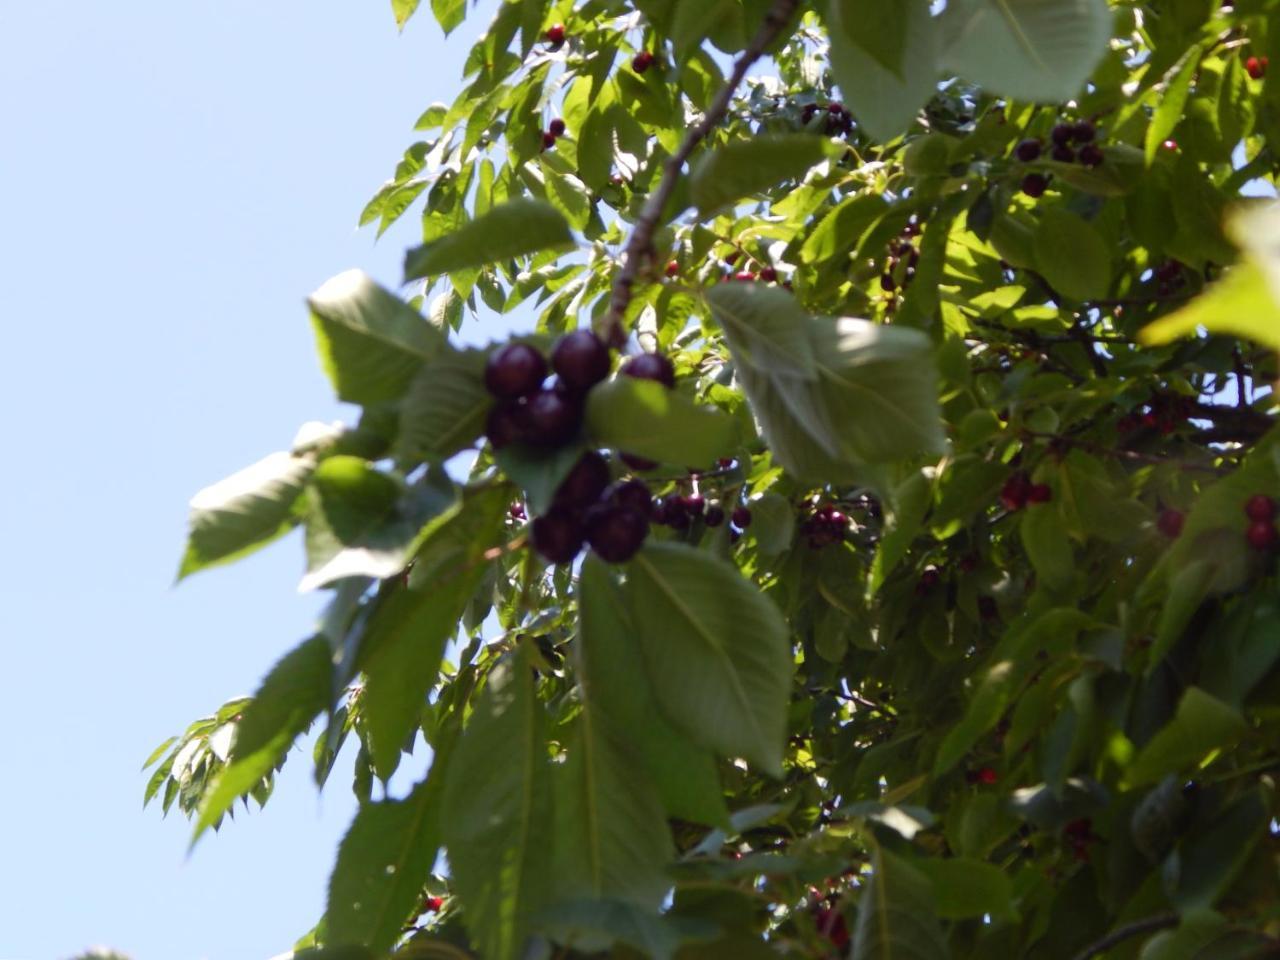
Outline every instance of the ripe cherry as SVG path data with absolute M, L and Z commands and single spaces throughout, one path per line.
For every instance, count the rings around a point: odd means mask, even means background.
M 1268 64 L 1268 57 L 1261 57 L 1251 56 L 1245 62 L 1245 68 L 1251 78 L 1257 80 L 1261 79 L 1266 75 Z
M 569 333 L 559 339 L 551 352 L 551 365 L 561 382 L 576 391 L 584 391 L 607 378 L 611 364 L 609 348 L 593 331 L 581 329 Z
M 585 508 L 596 502 L 607 487 L 611 479 L 608 463 L 602 455 L 596 451 L 587 451 L 581 457 L 554 493 L 554 503 L 571 508 Z
M 1042 144 L 1039 139 L 1029 138 L 1021 141 L 1017 144 L 1014 150 L 1015 157 L 1020 161 L 1028 163 L 1034 161 L 1040 157 L 1042 153 Z
M 500 399 L 513 399 L 531 394 L 538 390 L 547 374 L 547 364 L 542 354 L 529 344 L 511 343 L 502 347 L 490 355 L 486 363 L 484 378 L 486 387 L 491 394 Z
M 1171 539 L 1175 539 L 1181 534 L 1185 520 L 1185 515 L 1180 511 L 1166 507 L 1159 514 L 1156 521 L 1156 526 L 1160 533 Z
M 929 566 L 921 574 L 917 582 L 916 591 L 917 595 L 923 595 L 929 593 L 939 585 L 940 581 L 940 574 L 936 567 Z
M 647 515 L 651 514 L 653 502 L 648 486 L 639 480 L 631 479 L 614 484 L 606 491 L 604 499 L 609 502 L 625 508 Z
M 705 506 L 705 500 L 700 494 L 692 494 L 681 498 L 681 503 L 686 513 L 692 516 L 699 516 L 703 513 Z
M 1044 194 L 1049 184 L 1049 180 L 1045 175 L 1037 173 L 1029 173 L 1022 179 L 1020 187 L 1022 192 L 1031 197 L 1038 198 Z
M 433 913 L 438 911 L 443 907 L 444 901 L 443 897 L 432 896 L 427 898 L 423 901 L 422 908 L 423 912 Z
M 740 271 L 734 274 L 734 280 L 741 282 L 753 282 L 757 279 L 757 275 L 751 271 Z
M 579 403 L 562 391 L 553 389 L 544 389 L 533 395 L 528 401 L 528 415 L 529 421 L 528 442 L 542 446 L 557 446 L 572 438 L 577 431 L 581 420 L 582 410 Z
M 851 939 L 846 920 L 842 912 L 833 906 L 819 905 L 814 908 L 813 915 L 815 926 L 819 934 L 827 940 L 839 951 L 844 952 L 849 946 Z
M 1074 139 L 1074 125 L 1070 123 L 1060 123 L 1055 125 L 1051 132 L 1051 139 L 1054 144 L 1061 145 L 1069 144 Z
M 1052 490 L 1048 484 L 1041 483 L 1034 484 L 1027 488 L 1026 501 L 1029 504 L 1041 504 L 1050 502 L 1052 499 Z
M 669 388 L 673 388 L 675 384 L 675 376 L 674 367 L 670 359 L 664 355 L 649 353 L 641 353 L 628 359 L 622 366 L 620 372 L 623 376 L 660 382 Z
M 557 137 L 549 131 L 542 133 L 542 150 L 545 151 L 553 148 L 555 145 Z
M 709 527 L 715 528 L 720 526 L 724 523 L 726 516 L 724 509 L 716 504 L 707 508 L 704 515 L 704 523 Z
M 881 274 L 879 281 L 879 285 L 884 292 L 890 293 L 896 290 L 897 283 L 892 273 L 886 272 Z
M 1081 164 L 1087 167 L 1096 167 L 1101 165 L 1105 161 L 1105 156 L 1101 148 L 1095 144 L 1090 143 L 1083 146 L 1078 153 L 1078 159 Z
M 1076 157 L 1075 151 L 1068 145 L 1064 144 L 1056 144 L 1051 154 L 1052 159 L 1059 162 L 1067 163 L 1071 163 L 1075 161 Z
M 643 473 L 655 469 L 659 464 L 655 461 L 632 454 L 624 452 L 620 454 L 621 461 L 634 471 Z
M 740 529 L 745 529 L 750 526 L 753 518 L 751 510 L 745 506 L 739 506 L 734 509 L 731 519 L 733 524 Z
M 564 135 L 566 131 L 566 124 L 564 120 L 560 118 L 555 118 L 550 123 L 548 127 L 548 132 L 557 137 Z
M 564 43 L 566 36 L 566 29 L 564 23 L 558 23 L 551 26 L 546 32 L 546 39 L 553 47 L 557 47 Z
M 1256 494 L 1247 501 L 1244 508 L 1246 516 L 1251 520 L 1269 522 L 1275 519 L 1275 503 L 1272 498 L 1264 494 Z
M 1277 532 L 1272 521 L 1253 521 L 1247 531 L 1247 540 L 1253 548 L 1261 551 L 1271 549 L 1277 543 Z
M 487 417 L 485 434 L 486 438 L 495 450 L 500 450 L 513 443 L 523 441 L 526 437 L 528 426 L 527 410 L 522 401 L 518 400 L 499 401 L 490 411 Z
M 679 262 L 675 260 L 668 261 L 666 268 L 665 273 L 668 278 L 672 278 L 678 275 L 680 271 L 680 266 Z
M 994 769 L 990 767 L 983 767 L 977 773 L 977 781 L 982 784 L 990 786 L 996 784 L 998 780 L 998 775 Z
M 584 533 L 582 525 L 573 512 L 554 507 L 548 513 L 534 519 L 531 525 L 531 542 L 535 550 L 547 561 L 554 564 L 564 564 L 572 562 L 581 550 L 584 542 Z
M 641 51 L 635 55 L 632 61 L 632 69 L 638 74 L 642 74 L 646 72 L 654 62 L 654 54 L 648 51 Z
M 760 271 L 759 276 L 762 281 L 770 283 L 778 281 L 778 272 L 773 266 L 765 266 Z
M 639 550 L 648 534 L 649 528 L 647 517 L 639 512 L 619 506 L 602 505 L 589 512 L 587 520 L 587 539 L 593 551 L 608 563 L 621 563 L 627 561 Z
M 1026 505 L 1030 492 L 1031 485 L 1024 474 L 1019 473 L 1012 476 L 1005 482 L 1000 493 L 1000 499 L 1003 506 L 1011 512 L 1019 510 Z
M 1086 119 L 1075 123 L 1072 128 L 1073 138 L 1076 142 L 1084 144 L 1092 142 L 1095 138 L 1097 133 L 1095 125 Z

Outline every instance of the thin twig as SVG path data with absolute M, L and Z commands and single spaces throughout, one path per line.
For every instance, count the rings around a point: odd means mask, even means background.
M 1165 913 L 1142 919 L 1119 927 L 1103 938 L 1088 946 L 1076 955 L 1074 960 L 1090 960 L 1126 940 L 1141 935 L 1175 927 L 1179 921 L 1179 915 L 1175 913 Z
M 699 143 L 723 120 L 735 94 L 750 68 L 781 33 L 799 6 L 799 0 L 775 0 L 775 4 L 766 16 L 757 34 L 735 63 L 732 73 L 700 121 L 691 127 L 678 149 L 665 162 L 663 175 L 657 187 L 649 196 L 636 221 L 624 252 L 624 262 L 613 283 L 605 328 L 609 341 L 619 344 L 624 340 L 623 318 L 631 301 L 635 282 L 652 257 L 654 233 L 686 163 Z

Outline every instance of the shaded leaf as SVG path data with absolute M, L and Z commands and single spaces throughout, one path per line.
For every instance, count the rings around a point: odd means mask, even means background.
M 586 420 L 588 430 L 595 444 L 663 462 L 697 466 L 708 465 L 731 453 L 735 446 L 735 426 L 733 420 L 715 407 L 696 403 L 655 381 L 620 376 L 591 389 L 587 399 Z
M 691 199 L 703 215 L 761 193 L 786 181 L 802 178 L 807 171 L 827 156 L 828 146 L 822 138 L 801 134 L 772 134 L 743 140 L 735 140 L 701 155 L 692 167 L 689 179 Z
M 498 262 L 547 250 L 561 250 L 572 245 L 573 239 L 564 216 L 550 204 L 539 200 L 517 199 L 498 206 L 441 238 L 410 250 L 405 259 L 405 282 Z

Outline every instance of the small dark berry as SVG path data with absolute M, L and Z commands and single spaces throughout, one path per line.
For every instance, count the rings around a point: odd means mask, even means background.
M 1080 150 L 1078 156 L 1079 162 L 1083 165 L 1090 168 L 1099 166 L 1105 161 L 1105 156 L 1102 150 L 1097 144 L 1090 143 L 1083 146 Z
M 550 123 L 547 131 L 557 138 L 564 135 L 566 131 L 566 125 L 564 120 L 560 118 L 555 118 Z
M 1049 181 L 1045 175 L 1037 173 L 1030 173 L 1023 178 L 1020 186 L 1022 192 L 1031 197 L 1037 198 L 1043 195 L 1048 187 Z
M 675 384 L 675 376 L 674 367 L 670 359 L 664 355 L 649 353 L 641 353 L 628 359 L 622 366 L 620 371 L 622 375 L 634 378 L 652 380 L 661 383 L 672 389 Z
M 1083 144 L 1093 142 L 1097 132 L 1094 124 L 1086 120 L 1076 122 L 1073 126 L 1073 139 L 1077 142 Z
M 759 276 L 762 281 L 771 283 L 777 281 L 778 277 L 777 270 L 771 266 L 765 266 L 760 271 Z
M 444 902 L 443 898 L 436 896 L 426 898 L 423 902 L 423 911 L 431 913 L 438 912 L 443 906 Z
M 978 782 L 984 785 L 992 785 L 996 784 L 998 780 L 998 776 L 995 770 L 990 767 L 983 767 L 978 772 L 977 776 Z
M 1043 504 L 1052 501 L 1052 490 L 1048 484 L 1038 483 L 1030 486 L 1027 490 L 1026 502 L 1029 504 Z
M 1245 503 L 1245 513 L 1249 520 L 1271 522 L 1275 517 L 1275 503 L 1272 498 L 1264 494 L 1256 494 Z
M 573 513 L 562 509 L 554 508 L 545 515 L 535 518 L 531 525 L 531 542 L 534 548 L 544 559 L 553 564 L 564 564 L 571 563 L 581 550 L 584 542 L 584 531 L 581 523 Z
M 486 438 L 495 450 L 500 450 L 509 445 L 526 439 L 529 426 L 526 405 L 520 400 L 498 401 L 489 413 L 486 422 Z
M 704 515 L 704 523 L 709 527 L 715 528 L 720 526 L 724 523 L 726 516 L 724 509 L 716 504 L 707 508 Z
M 1000 499 L 1003 506 L 1011 512 L 1019 510 L 1026 505 L 1029 497 L 1031 485 L 1024 474 L 1015 474 L 1006 481 L 1000 492 Z
M 806 125 L 810 122 L 820 109 L 816 104 L 811 103 L 805 105 L 801 112 L 802 123 Z
M 522 522 L 527 519 L 527 511 L 522 503 L 517 502 L 510 505 L 508 510 L 508 514 L 512 520 Z
M 648 51 L 641 51 L 635 55 L 632 61 L 632 69 L 638 74 L 642 74 L 646 72 L 654 62 L 654 54 Z
M 1029 138 L 1021 141 L 1017 144 L 1014 150 L 1015 157 L 1020 161 L 1029 163 L 1034 161 L 1040 157 L 1042 153 L 1042 144 L 1039 139 Z
M 552 149 L 555 145 L 557 137 L 549 131 L 542 133 L 542 150 L 547 150 Z
M 1076 158 L 1075 152 L 1069 145 L 1061 144 L 1056 144 L 1051 153 L 1052 159 L 1059 162 L 1068 163 L 1073 163 Z
M 740 256 L 740 251 L 734 250 L 725 256 L 723 262 L 728 266 L 732 266 L 736 263 Z
M 653 502 L 649 489 L 644 482 L 634 479 L 629 479 L 615 484 L 606 491 L 604 499 L 609 502 L 625 508 L 647 515 L 651 512 Z
M 926 568 L 921 574 L 917 582 L 916 591 L 918 595 L 923 595 L 935 589 L 940 584 L 940 574 L 936 567 L 930 567 Z
M 487 359 L 484 376 L 486 388 L 494 396 L 500 399 L 513 399 L 531 394 L 538 390 L 547 374 L 547 364 L 542 354 L 530 345 L 521 343 L 510 343 L 493 352 Z
M 541 446 L 558 446 L 572 438 L 579 428 L 582 414 L 581 405 L 565 393 L 551 389 L 544 389 L 533 395 L 528 401 L 529 432 L 528 437 L 529 442 Z
M 1051 130 L 1051 139 L 1054 144 L 1061 145 L 1069 144 L 1074 139 L 1074 125 L 1069 123 L 1059 123 Z
M 827 105 L 827 112 L 834 115 L 840 115 L 844 113 L 844 108 L 842 104 L 838 102 L 832 102 Z
M 611 479 L 608 461 L 598 451 L 586 451 L 554 493 L 554 503 L 570 508 L 585 508 L 596 502 L 607 487 Z
M 1157 529 L 1165 536 L 1171 539 L 1177 538 L 1182 531 L 1185 519 L 1184 514 L 1178 510 L 1166 508 L 1159 513 L 1156 523 Z
M 678 275 L 680 271 L 680 266 L 679 262 L 675 260 L 670 260 L 666 267 L 665 273 L 668 278 L 672 278 Z
M 583 392 L 608 377 L 611 362 L 608 347 L 593 331 L 583 329 L 571 332 L 560 338 L 551 352 L 551 366 L 561 381 L 571 388 Z
M 620 454 L 621 461 L 634 471 L 644 473 L 656 468 L 660 465 L 655 461 L 632 454 L 624 452 Z
M 745 529 L 750 526 L 753 518 L 751 510 L 745 506 L 739 506 L 734 509 L 731 519 L 733 524 L 740 529 Z
M 894 277 L 891 273 L 886 272 L 881 274 L 879 280 L 879 284 L 882 290 L 889 293 L 895 291 L 897 287 L 897 283 Z
M 692 516 L 697 516 L 702 514 L 705 506 L 705 500 L 700 494 L 693 494 L 684 497 L 680 500 L 685 511 Z
M 558 46 L 564 42 L 566 38 L 566 29 L 564 23 L 557 23 L 550 27 L 546 32 L 546 38 L 548 42 L 554 46 Z
M 1263 78 L 1267 72 L 1268 58 L 1252 56 L 1245 61 L 1245 68 L 1251 78 L 1258 80 Z
M 1154 271 L 1158 280 L 1166 282 L 1170 282 L 1175 280 L 1180 277 L 1182 269 L 1182 264 L 1178 261 L 1173 259 L 1169 259 L 1162 262 Z
M 641 547 L 649 531 L 649 524 L 646 516 L 636 511 L 617 506 L 602 506 L 589 513 L 587 520 L 587 540 L 593 551 L 608 563 L 621 563 L 630 559 Z
M 1276 544 L 1277 538 L 1276 530 L 1272 521 L 1254 521 L 1247 530 L 1247 540 L 1254 549 L 1261 550 L 1269 550 Z

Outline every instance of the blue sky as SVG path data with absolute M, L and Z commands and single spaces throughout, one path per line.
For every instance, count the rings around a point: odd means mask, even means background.
M 269 665 L 308 631 L 319 601 L 295 592 L 302 557 L 296 540 L 172 588 L 191 493 L 289 442 L 303 420 L 344 418 L 315 362 L 303 298 L 332 274 L 357 266 L 394 285 L 403 248 L 413 241 L 413 218 L 375 244 L 372 230 L 356 231 L 358 213 L 413 138 L 412 123 L 427 104 L 455 93 L 470 35 L 488 18 L 488 5 L 447 44 L 427 13 L 398 36 L 386 0 L 220 0 L 216 3 L 0 2 L 0 223 L 0 272 L 5 290 L 0 351 L 0 401 L 8 412 L 0 513 L 7 548 L 0 552 L 0 632 L 6 676 L 0 702 L 0 960 L 63 960 L 91 944 L 110 944 L 139 960 L 252 960 L 280 953 L 318 917 L 332 852 L 355 807 L 343 774 L 318 798 L 304 761 L 287 769 L 267 810 L 236 822 L 186 856 L 189 824 L 141 807 L 141 762 L 158 742 L 235 695 L 251 691 Z

